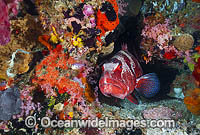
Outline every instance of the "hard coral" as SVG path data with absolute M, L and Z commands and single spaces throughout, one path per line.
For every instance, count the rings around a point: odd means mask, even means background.
M 173 44 L 178 50 L 183 51 L 189 50 L 191 47 L 192 49 L 192 47 L 194 43 L 194 37 L 193 39 L 192 35 L 188 34 L 182 34 L 184 35 L 177 36 L 174 42 L 173 43 Z
M 196 115 L 200 115 L 200 88 L 196 88 L 193 90 L 188 90 L 184 99 L 184 102 L 186 106 L 189 111 Z

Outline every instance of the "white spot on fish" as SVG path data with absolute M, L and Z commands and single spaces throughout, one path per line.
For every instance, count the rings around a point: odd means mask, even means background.
M 103 65 L 105 71 L 112 71 L 116 69 L 118 67 L 119 63 L 107 63 Z

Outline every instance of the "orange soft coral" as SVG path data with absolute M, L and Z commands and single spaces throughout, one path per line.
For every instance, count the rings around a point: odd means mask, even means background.
M 68 71 L 69 67 L 67 67 L 71 64 L 73 64 L 77 61 L 72 58 L 73 57 L 68 58 L 68 57 L 64 52 L 61 45 L 57 45 L 56 49 L 52 50 L 50 53 L 46 58 L 42 60 L 40 64 L 36 66 L 36 77 L 31 81 L 34 83 L 36 83 L 40 85 L 48 84 L 52 87 L 56 87 L 57 88 L 59 93 L 62 94 L 66 92 L 71 95 L 75 95 L 72 97 L 76 99 L 83 95 L 83 90 L 85 90 L 81 87 L 80 87 L 79 83 L 74 81 L 70 79 Z
M 52 50 L 52 46 L 48 43 L 48 41 L 50 38 L 50 36 L 46 35 L 41 35 L 43 36 L 39 36 L 38 39 L 41 43 L 47 47 L 50 52 Z
M 190 90 L 186 92 L 186 95 L 184 99 L 184 102 L 186 106 L 189 111 L 196 115 L 200 115 L 200 88 L 195 88 L 194 90 Z
M 111 3 L 113 7 L 116 14 L 116 16 L 117 16 L 115 21 L 109 21 L 106 15 L 106 14 L 101 12 L 100 9 L 97 11 L 97 28 L 101 30 L 101 33 L 99 37 L 96 38 L 101 42 L 101 36 L 104 36 L 107 31 L 111 31 L 115 29 L 119 23 L 118 12 L 118 6 L 116 0 L 106 0 Z
M 85 93 L 84 93 L 86 98 L 89 102 L 93 102 L 95 99 L 94 93 L 92 91 L 90 86 L 87 81 L 87 79 L 88 78 L 84 77 L 80 80 L 82 80 L 82 82 L 85 86 Z

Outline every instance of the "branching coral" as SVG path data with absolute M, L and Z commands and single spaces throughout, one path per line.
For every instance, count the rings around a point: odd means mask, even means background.
M 184 103 L 186 104 L 188 110 L 194 114 L 196 115 L 200 115 L 200 88 L 196 88 L 193 90 L 188 90 L 184 99 Z
M 147 64 L 151 59 L 152 61 L 152 57 L 163 58 L 164 56 L 164 58 L 169 60 L 175 58 L 177 50 L 171 45 L 170 47 L 169 42 L 171 39 L 172 41 L 172 35 L 170 34 L 171 30 L 169 28 L 169 20 L 164 18 L 161 14 L 157 13 L 156 15 L 149 16 L 144 19 L 144 23 L 145 25 L 142 31 L 143 41 L 142 39 L 141 49 L 143 49 L 146 53 L 147 56 L 143 57 Z
M 158 43 L 160 48 L 162 49 L 164 46 L 168 45 L 169 40 L 173 39 L 172 38 L 172 36 L 170 34 L 171 31 L 169 30 L 168 25 L 169 25 L 168 20 L 165 20 L 165 22 L 161 24 L 162 23 L 157 24 L 153 26 L 150 25 L 152 24 L 148 24 L 149 22 L 150 21 L 145 19 L 144 22 L 146 24 L 143 30 L 142 31 L 142 36 L 146 37 L 147 38 L 152 39 Z

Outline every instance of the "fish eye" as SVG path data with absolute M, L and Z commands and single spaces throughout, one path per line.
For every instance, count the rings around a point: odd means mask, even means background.
M 119 64 L 117 68 L 115 70 L 121 71 L 122 69 L 122 64 Z

